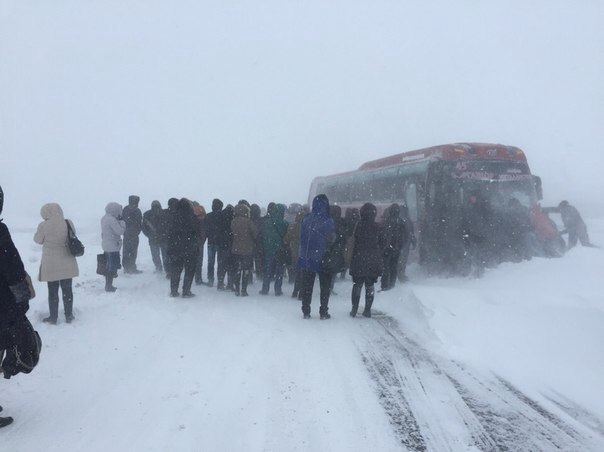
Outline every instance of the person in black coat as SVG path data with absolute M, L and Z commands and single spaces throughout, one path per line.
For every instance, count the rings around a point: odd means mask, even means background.
M 158 200 L 154 200 L 151 205 L 151 209 L 147 211 L 143 214 L 142 227 L 142 232 L 148 239 L 153 262 L 157 272 L 161 273 L 163 269 L 162 261 L 165 261 L 165 247 L 162 242 L 160 233 L 164 214 L 161 204 Z
M 363 313 L 364 317 L 371 317 L 371 309 L 374 299 L 374 285 L 383 272 L 383 253 L 384 241 L 381 227 L 375 221 L 377 211 L 376 206 L 370 203 L 365 203 L 360 210 L 360 220 L 355 230 L 354 237 L 354 247 L 350 269 L 350 274 L 353 280 L 351 317 L 355 317 L 358 310 L 361 292 L 363 285 L 365 285 L 365 305 Z
M 166 278 L 170 279 L 170 257 L 167 251 L 169 231 L 172 223 L 172 219 L 176 212 L 176 207 L 178 204 L 178 198 L 170 198 L 168 201 L 168 208 L 162 210 L 162 214 L 160 218 L 158 233 L 158 237 L 161 247 L 165 250 L 165 254 L 163 256 L 163 266 L 166 274 Z
M 217 290 L 228 290 L 235 291 L 234 283 L 235 277 L 234 273 L 235 267 L 235 262 L 231 250 L 233 238 L 231 228 L 231 223 L 234 217 L 234 206 L 228 204 L 223 211 L 223 225 L 219 239 L 218 256 L 219 265 L 217 272 Z M 222 266 L 220 266 L 220 261 L 224 262 Z M 227 281 L 225 286 L 225 275 Z
M 407 240 L 407 234 L 405 225 L 403 221 L 400 217 L 400 206 L 395 203 L 386 209 L 385 214 L 385 218 L 383 222 L 384 248 L 383 255 L 384 265 L 384 269 L 381 281 L 381 290 L 387 290 L 392 289 L 396 284 L 398 264 L 401 251 L 404 247 Z
M 262 246 L 260 242 L 260 238 L 258 237 L 255 244 L 253 258 L 254 264 L 254 268 L 253 272 L 257 278 L 262 278 L 263 272 L 264 261 L 263 250 Z M 261 209 L 259 205 L 254 203 L 250 207 L 250 219 L 254 224 L 257 230 L 260 230 L 260 225 L 262 216 Z M 252 279 L 250 276 L 250 284 Z
M 122 218 L 126 224 L 126 229 L 124 233 L 123 244 L 123 254 L 122 263 L 125 273 L 134 274 L 142 273 L 136 266 L 137 253 L 139 242 L 139 238 L 142 228 L 142 214 L 140 209 L 138 208 L 140 197 L 135 195 L 131 195 L 127 206 L 122 210 Z
M 413 222 L 409 216 L 409 211 L 407 205 L 400 205 L 400 217 L 404 224 L 407 236 L 400 253 L 398 267 L 398 279 L 401 283 L 407 281 L 406 270 L 410 249 L 415 249 L 417 244 L 417 240 L 415 235 Z
M 7 364 L 5 351 L 13 347 L 16 335 L 22 324 L 27 323 L 26 313 L 29 308 L 29 301 L 33 296 L 33 291 L 29 277 L 26 272 L 20 255 L 13 242 L 7 226 L 0 220 L 0 362 L 5 378 L 9 378 L 14 374 Z M 10 424 L 14 420 L 10 417 L 0 417 L 0 427 Z M 3 208 L 4 194 L 0 186 L 0 214 Z
M 225 262 L 221 262 L 220 256 L 218 252 L 221 247 L 222 230 L 225 226 L 224 217 L 222 210 L 224 205 L 220 199 L 214 199 L 212 202 L 211 212 L 207 214 L 206 221 L 207 245 L 207 254 L 208 258 L 207 263 L 207 277 L 209 286 L 213 286 L 214 282 L 214 270 L 217 256 L 218 254 L 218 273 L 219 275 Z
M 168 253 L 170 261 L 170 276 L 171 296 L 175 297 L 179 296 L 178 289 L 179 287 L 181 274 L 184 267 L 184 273 L 182 297 L 187 298 L 195 296 L 191 291 L 199 249 L 198 242 L 200 239 L 200 224 L 194 214 L 192 204 L 188 199 L 184 198 L 178 201 L 173 217 L 172 215 L 168 236 Z

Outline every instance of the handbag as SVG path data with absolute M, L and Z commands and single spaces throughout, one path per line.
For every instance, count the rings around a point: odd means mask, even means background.
M 6 348 L 0 354 L 0 359 L 1 363 L 0 368 L 5 378 L 8 379 L 20 373 L 28 374 L 35 368 L 38 363 L 42 344 L 39 334 L 34 329 L 28 318 L 24 316 L 8 328 L 8 336 L 12 339 Z
M 100 275 L 105 276 L 106 274 L 106 258 L 104 253 L 100 254 L 97 254 L 97 266 L 96 273 Z
M 65 220 L 67 225 L 68 232 L 67 239 L 67 245 L 70 252 L 73 256 L 78 257 L 83 256 L 85 248 L 81 241 L 77 237 L 70 224 L 68 220 Z

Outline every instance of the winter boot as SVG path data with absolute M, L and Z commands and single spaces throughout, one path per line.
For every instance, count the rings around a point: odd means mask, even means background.
M 112 276 L 106 276 L 105 279 L 106 279 L 105 290 L 107 292 L 115 292 L 116 290 L 116 289 L 112 284 L 114 277 Z
M 63 294 L 64 314 L 67 323 L 71 323 L 72 320 L 74 320 L 73 311 L 73 294 L 71 293 L 66 294 L 64 291 Z
M 51 296 L 49 294 L 48 304 L 49 302 L 49 317 L 46 317 L 48 318 L 43 320 L 48 323 L 56 324 L 58 316 L 58 304 L 59 302 L 58 297 L 58 293 Z
M 355 317 L 358 311 L 359 303 L 360 299 L 361 287 L 358 283 L 353 285 L 352 294 L 352 308 L 350 314 L 351 317 Z
M 13 418 L 11 417 L 0 417 L 0 427 L 3 427 L 8 425 L 12 423 L 13 422 Z M 0 412 L 2 411 L 2 407 L 0 405 Z
M 365 306 L 363 313 L 363 316 L 369 318 L 371 317 L 371 308 L 373 303 L 374 297 L 374 286 L 372 285 L 366 287 Z
M 0 428 L 9 425 L 13 422 L 13 418 L 11 417 L 0 417 Z

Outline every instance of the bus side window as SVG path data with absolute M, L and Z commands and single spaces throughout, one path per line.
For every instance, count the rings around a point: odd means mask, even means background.
M 415 183 L 410 183 L 407 187 L 405 194 L 406 203 L 408 208 L 410 218 L 413 222 L 417 222 L 418 216 L 417 193 L 417 187 Z
M 340 182 L 335 188 L 333 195 L 333 202 L 343 203 L 349 201 L 349 190 L 350 186 L 346 183 L 344 181 L 340 181 Z M 332 198 L 329 198 L 330 202 L 332 202 Z

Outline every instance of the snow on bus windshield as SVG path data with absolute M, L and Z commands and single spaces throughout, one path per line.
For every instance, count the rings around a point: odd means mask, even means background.
M 532 177 L 525 162 L 464 162 L 453 162 L 450 174 L 457 183 L 460 191 L 460 197 L 463 201 L 471 194 L 478 194 L 487 200 L 494 209 L 505 209 L 511 199 L 515 198 L 526 207 L 530 207 L 536 203 L 536 195 Z

